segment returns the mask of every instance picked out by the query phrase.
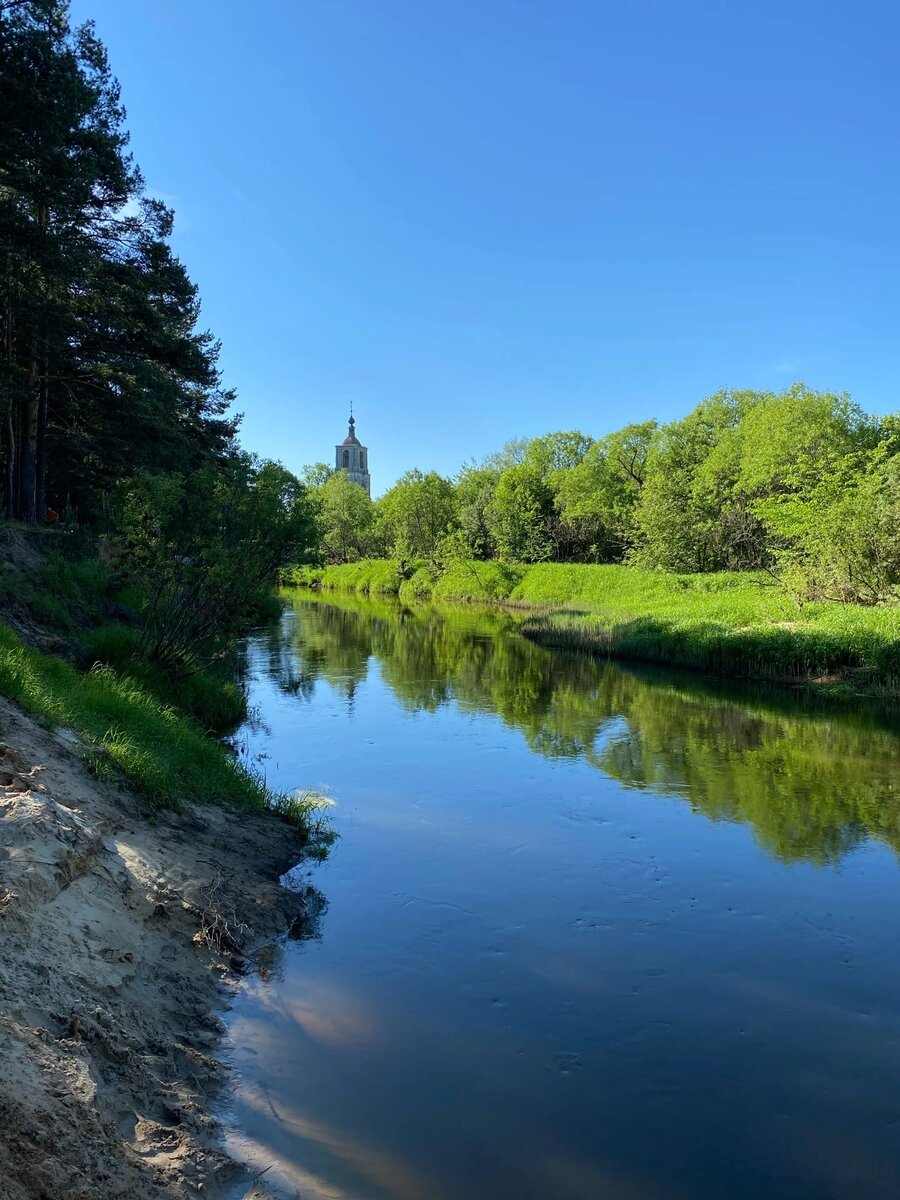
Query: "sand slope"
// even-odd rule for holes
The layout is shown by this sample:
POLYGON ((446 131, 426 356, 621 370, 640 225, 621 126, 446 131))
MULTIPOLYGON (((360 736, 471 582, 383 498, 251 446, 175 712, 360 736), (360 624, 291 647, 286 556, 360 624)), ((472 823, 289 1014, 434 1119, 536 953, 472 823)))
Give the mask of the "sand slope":
POLYGON ((0 1196, 4 1200, 90 1200, 214 1196, 241 1173, 221 1150, 209 1106, 223 1085, 224 1071, 213 1056, 222 1030, 218 1015, 250 951, 303 917, 304 898, 277 885, 278 876, 301 857, 295 834, 280 822, 209 807, 150 821, 135 798, 95 779, 82 764, 74 736, 48 732, 7 702, 0 700, 0 1196))

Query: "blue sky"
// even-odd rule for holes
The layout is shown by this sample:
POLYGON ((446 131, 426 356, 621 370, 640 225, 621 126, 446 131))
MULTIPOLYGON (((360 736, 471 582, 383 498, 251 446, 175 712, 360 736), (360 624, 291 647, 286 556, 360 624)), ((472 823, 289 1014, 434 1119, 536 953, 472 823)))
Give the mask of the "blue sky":
POLYGON ((331 456, 352 399, 378 493, 412 465, 449 473, 514 437, 576 426, 596 436, 632 420, 676 417, 719 386, 778 388, 800 378, 813 387, 850 391, 868 410, 898 408, 900 160, 897 145, 900 80, 895 61, 900 15, 894 3, 772 0, 288 0, 73 0, 74 18, 94 17, 122 85, 134 152, 152 190, 177 208, 175 246, 202 291, 204 321, 222 340, 225 381, 239 389, 245 446, 294 468, 331 456))

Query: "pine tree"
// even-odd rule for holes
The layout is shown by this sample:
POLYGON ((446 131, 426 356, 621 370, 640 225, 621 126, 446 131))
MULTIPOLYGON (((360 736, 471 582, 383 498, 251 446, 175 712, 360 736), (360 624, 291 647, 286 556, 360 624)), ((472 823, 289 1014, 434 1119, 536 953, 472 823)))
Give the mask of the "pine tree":
POLYGON ((54 0, 0 4, 0 110, 12 116, 0 128, 0 243, 3 358, 0 379, 0 446, 4 463, 4 494, 7 519, 42 522, 49 493, 55 505, 71 503, 87 518, 94 514, 118 477, 136 467, 160 471, 184 470, 231 452, 237 422, 223 416, 234 396, 221 388, 217 366, 218 344, 197 328, 199 305, 196 289, 168 244, 173 214, 165 205, 143 196, 143 179, 130 157, 119 88, 91 24, 72 30, 66 4, 54 0))

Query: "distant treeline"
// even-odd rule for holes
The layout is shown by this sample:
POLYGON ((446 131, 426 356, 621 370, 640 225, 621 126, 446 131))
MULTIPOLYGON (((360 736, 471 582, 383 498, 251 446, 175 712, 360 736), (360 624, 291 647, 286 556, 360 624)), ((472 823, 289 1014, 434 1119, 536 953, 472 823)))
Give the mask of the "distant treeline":
POLYGON ((327 562, 347 562, 375 554, 403 558, 619 563, 685 573, 754 569, 769 571, 798 597, 871 604, 894 600, 900 595, 900 416, 870 417, 846 395, 815 392, 798 383, 785 392, 721 391, 706 399, 683 419, 666 424, 643 421, 597 439, 576 430, 511 442, 481 462, 468 462, 453 479, 413 469, 375 503, 345 475, 318 464, 305 472, 317 507, 323 556, 327 562))

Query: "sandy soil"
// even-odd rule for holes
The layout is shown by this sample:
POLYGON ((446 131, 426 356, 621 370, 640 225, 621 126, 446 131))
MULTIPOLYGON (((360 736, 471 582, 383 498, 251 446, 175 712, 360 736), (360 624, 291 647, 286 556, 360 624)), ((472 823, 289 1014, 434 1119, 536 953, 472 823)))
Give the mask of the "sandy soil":
POLYGON ((47 731, 6 701, 0 704, 0 1200, 137 1200, 242 1194, 241 1169, 224 1154, 211 1108, 228 1077, 214 1055, 223 1029, 219 1017, 239 976, 264 958, 266 944, 304 916, 304 897, 278 885, 278 877, 301 857, 294 833, 282 822, 205 807, 151 821, 135 797, 95 780, 81 762, 73 734, 47 731))

